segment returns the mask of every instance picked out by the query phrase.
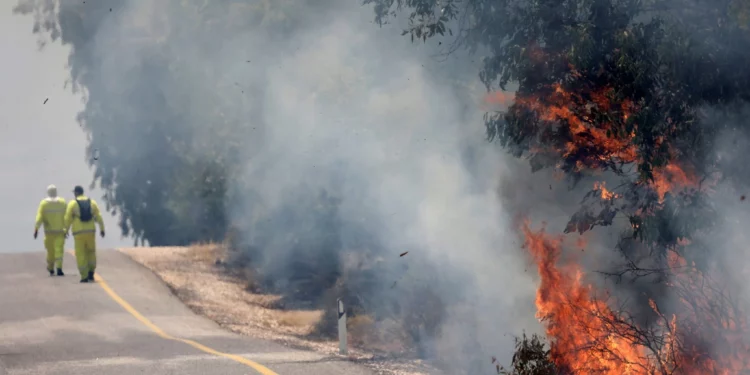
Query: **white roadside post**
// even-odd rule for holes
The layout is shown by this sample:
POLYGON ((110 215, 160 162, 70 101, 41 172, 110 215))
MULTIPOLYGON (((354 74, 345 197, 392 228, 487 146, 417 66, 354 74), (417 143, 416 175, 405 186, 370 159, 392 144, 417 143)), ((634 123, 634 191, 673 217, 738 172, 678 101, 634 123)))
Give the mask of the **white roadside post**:
POLYGON ((338 313, 338 326, 339 344, 340 354, 345 355, 347 354, 347 340, 346 313, 342 299, 339 298, 337 301, 338 313))

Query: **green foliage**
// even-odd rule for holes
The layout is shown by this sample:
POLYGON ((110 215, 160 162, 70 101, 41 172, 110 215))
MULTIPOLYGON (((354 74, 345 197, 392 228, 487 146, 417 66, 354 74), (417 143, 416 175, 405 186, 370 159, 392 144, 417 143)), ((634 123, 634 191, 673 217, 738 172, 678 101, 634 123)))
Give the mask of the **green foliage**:
MULTIPOLYGON (((650 179, 652 168, 663 166, 672 158, 668 153, 677 150, 691 163, 702 166, 705 161, 694 157, 682 147, 686 137, 700 137, 709 130, 697 126, 696 111, 700 105, 729 103, 737 99, 748 100, 748 74, 738 69, 749 54, 735 49, 750 46, 750 38, 735 23, 721 22, 728 14, 717 14, 715 23, 706 21, 683 27, 678 23, 694 21, 694 14, 648 12, 653 5, 637 0, 612 1, 592 0, 565 1, 486 1, 480 0, 435 2, 424 0, 384 1, 366 0, 376 4, 377 20, 382 22, 392 8, 410 8, 411 35, 426 35, 419 30, 447 28, 447 18, 463 21, 457 25, 466 36, 464 42, 470 47, 482 46, 489 50, 479 77, 490 88, 496 84, 504 90, 509 82, 519 83, 517 97, 538 99, 545 106, 556 105, 547 101, 557 86, 579 95, 567 103, 577 118, 589 118, 586 125, 595 128, 606 122, 610 138, 622 138, 635 131, 632 143, 637 147, 642 180, 650 179), (609 103, 633 102, 635 112, 624 121, 618 114, 619 108, 602 107, 591 96, 609 88, 609 103), (459 15, 457 10, 460 3, 464 14, 459 15)), ((540 118, 539 114, 517 101, 507 112, 487 117, 488 135, 517 155, 530 152, 533 160, 545 159, 539 167, 555 166, 562 160, 562 169, 571 174, 581 173, 575 163, 582 162, 590 169, 618 169, 613 165, 591 164, 585 157, 602 154, 601 150, 587 150, 583 153, 545 158, 545 150, 556 150, 571 137, 566 126, 555 127, 540 118)), ((719 11, 725 4, 698 2, 707 11, 719 11)))
POLYGON ((495 358, 491 359, 494 365, 495 363, 498 374, 507 375, 555 375, 560 373, 556 368, 550 358, 550 351, 546 346, 543 339, 534 334, 529 338, 524 332, 521 337, 515 339, 515 351, 509 368, 506 368, 499 364, 495 358))
POLYGON ((518 85, 515 102, 503 113, 486 114, 487 138, 495 140, 515 156, 528 158, 533 170, 557 167, 576 182, 586 175, 609 172, 624 179, 616 202, 599 202, 603 207, 594 209, 589 198, 571 220, 567 230, 587 231, 598 225, 610 225, 617 214, 621 213, 639 222, 633 236, 660 246, 675 245, 679 238, 690 238, 693 227, 676 228, 672 223, 702 222, 712 211, 700 196, 703 190, 682 190, 683 186, 675 184, 675 191, 690 209, 672 210, 658 199, 653 188, 657 174, 672 164, 687 171, 694 184, 703 179, 708 184, 720 168, 713 140, 729 127, 728 123, 713 124, 703 110, 708 107, 731 111, 734 103, 750 101, 750 71, 744 68, 750 59, 750 34, 742 17, 747 2, 726 0, 660 1, 624 0, 524 1, 454 0, 435 2, 428 0, 365 0, 375 6, 376 20, 382 24, 401 11, 406 11, 411 22, 405 33, 424 36, 423 29, 454 29, 462 37, 456 40, 472 50, 484 48, 484 63, 478 78, 489 88, 505 89, 510 82, 518 85))
MULTIPOLYGON (((614 195, 606 196, 597 187, 584 197, 579 210, 573 214, 565 232, 584 232, 599 226, 612 225, 617 215, 628 219, 632 225, 617 248, 628 263, 616 275, 630 274, 634 278, 658 273, 657 282, 669 280, 667 252, 675 251, 701 270, 707 270, 712 249, 700 241, 701 236, 712 231, 719 220, 711 204, 710 185, 718 182, 717 176, 746 187, 746 175, 731 173, 744 169, 718 152, 716 141, 721 134, 732 133, 743 139, 750 131, 747 121, 725 121, 750 101, 750 33, 747 0, 444 0, 363 0, 374 5, 376 21, 382 24, 402 12, 411 20, 405 33, 423 39, 442 36, 446 32, 430 33, 423 30, 451 30, 457 37, 454 42, 484 55, 479 77, 489 90, 502 89, 516 83, 515 101, 506 111, 485 115, 486 135, 517 157, 527 157, 533 171, 545 168, 557 168, 576 183, 586 176, 602 176, 609 181, 620 179, 614 195)), ((549 359, 539 343, 524 338, 516 348, 513 373, 555 373, 549 362, 538 369, 516 363, 517 358, 549 359)), ((649 298, 659 299, 658 286, 645 291, 649 298)))
POLYGON ((88 162, 95 172, 92 188, 98 184, 103 190, 107 209, 119 216, 123 234, 153 245, 184 245, 199 241, 221 241, 227 229, 228 219, 225 205, 235 200, 236 191, 231 190, 248 148, 256 146, 259 139, 252 136, 257 120, 237 113, 237 109, 259 114, 257 92, 240 95, 228 93, 225 70, 218 64, 206 67, 194 62, 194 57, 211 56, 220 53, 221 43, 214 42, 226 36, 251 31, 268 36, 269 40, 282 38, 306 24, 305 9, 316 2, 278 1, 249 4, 243 1, 184 1, 172 0, 136 6, 137 2, 107 0, 90 2, 43 0, 20 0, 14 12, 33 15, 35 19, 34 31, 42 41, 58 41, 71 47, 69 64, 73 88, 86 95, 86 106, 77 119, 90 140, 87 147, 88 162), (195 89, 196 82, 216 88, 215 94, 195 89), (141 13, 139 22, 132 22, 134 8, 141 13), (129 19, 121 19, 123 13, 130 14, 129 19))
MULTIPOLYGON (((443 315, 438 297, 428 293, 439 285, 410 286, 406 281, 393 288, 406 271, 394 263, 381 261, 385 250, 371 225, 378 220, 344 222, 341 215, 341 192, 319 187, 341 184, 315 181, 297 186, 290 182, 277 202, 266 201, 270 188, 259 180, 272 173, 263 169, 284 168, 284 161, 297 156, 280 154, 300 151, 290 144, 271 151, 266 135, 273 132, 266 100, 271 89, 268 74, 287 58, 288 49, 307 37, 307 30, 330 22, 345 1, 291 0, 251 2, 222 0, 210 1, 169 0, 154 2, 104 0, 92 2, 62 0, 56 12, 56 0, 20 0, 16 12, 35 16, 35 34, 71 47, 69 62, 72 85, 86 95, 86 105, 78 118, 88 137, 88 155, 96 183, 102 188, 108 210, 119 215, 123 233, 153 246, 223 240, 231 225, 235 250, 231 266, 244 268, 263 291, 284 294, 282 304, 304 308, 325 305, 333 292, 346 298, 348 306, 359 309, 376 318, 401 322, 415 343, 435 335, 443 315), (422 301, 431 301, 430 316, 419 315, 422 301), (342 264, 345 258, 361 257, 360 266, 342 264), (234 37, 251 45, 225 42, 234 37), (382 290, 394 292, 386 297, 379 294, 382 290), (347 232, 347 245, 341 240, 347 232)), ((354 61, 359 66, 345 66, 315 89, 320 101, 345 113, 354 113, 350 97, 368 88, 367 83, 381 77, 363 74, 386 57, 377 57, 371 61, 354 61)), ((288 182, 308 177, 292 174, 288 182)), ((424 274, 434 271, 424 264, 424 274)), ((378 46, 362 45, 364 51, 378 46)))

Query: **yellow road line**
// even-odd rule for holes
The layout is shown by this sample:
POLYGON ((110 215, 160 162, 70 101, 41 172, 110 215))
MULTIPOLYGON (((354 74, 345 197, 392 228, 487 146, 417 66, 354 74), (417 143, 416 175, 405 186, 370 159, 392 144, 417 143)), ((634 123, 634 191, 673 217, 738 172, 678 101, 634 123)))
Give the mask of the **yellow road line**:
MULTIPOLYGON (((184 343, 206 353, 226 358, 245 365, 252 368, 263 375, 279 375, 261 364, 260 364, 238 355, 223 353, 192 340, 172 336, 168 334, 145 317, 126 301, 115 292, 99 274, 95 274, 95 279, 98 285, 116 302, 135 318, 158 335, 165 339, 184 343)), ((74 257, 74 253, 70 252, 74 257)))

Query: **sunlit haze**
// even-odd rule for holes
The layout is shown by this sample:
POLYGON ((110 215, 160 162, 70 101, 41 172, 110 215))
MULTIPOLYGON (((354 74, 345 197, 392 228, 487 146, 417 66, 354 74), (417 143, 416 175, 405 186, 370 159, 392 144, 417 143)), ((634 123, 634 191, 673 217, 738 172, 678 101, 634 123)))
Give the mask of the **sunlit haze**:
MULTIPOLYGON (((47 184, 56 184, 61 196, 70 200, 74 185, 82 185, 87 191, 92 179, 92 173, 85 161, 86 137, 76 121, 76 115, 82 107, 81 98, 72 94, 69 87, 64 86, 69 76, 66 65, 69 48, 52 43, 39 50, 37 43, 37 36, 32 33, 32 18, 11 14, 15 0, 0 0, 0 48, 3 52, 0 73, 0 135, 0 158, 2 174, 2 192, 5 200, 0 214, 1 252, 43 251, 42 237, 35 241, 32 236, 36 209, 39 201, 45 197, 47 184)), ((121 239, 117 219, 106 213, 104 218, 108 233, 104 239, 98 239, 100 248, 123 246, 132 243, 127 239, 121 239)), ((100 191, 94 190, 87 194, 99 202, 104 210, 100 191)), ((72 239, 66 243, 66 248, 72 248, 72 239)))

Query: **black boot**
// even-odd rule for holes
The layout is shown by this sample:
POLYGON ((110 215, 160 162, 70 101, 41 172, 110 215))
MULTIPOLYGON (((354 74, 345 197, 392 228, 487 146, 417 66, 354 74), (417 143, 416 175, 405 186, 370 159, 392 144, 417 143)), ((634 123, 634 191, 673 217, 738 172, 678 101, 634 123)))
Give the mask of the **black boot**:
POLYGON ((48 270, 50 276, 54 276, 54 271, 52 270, 48 270))
POLYGON ((57 271, 57 276, 64 276, 64 273, 61 268, 58 268, 57 271))
POLYGON ((94 280, 94 271, 89 271, 87 280, 90 282, 94 282, 95 278, 94 280))
POLYGON ((89 282, 88 278, 83 278, 85 279, 81 279, 80 282, 81 283, 87 283, 89 282))

